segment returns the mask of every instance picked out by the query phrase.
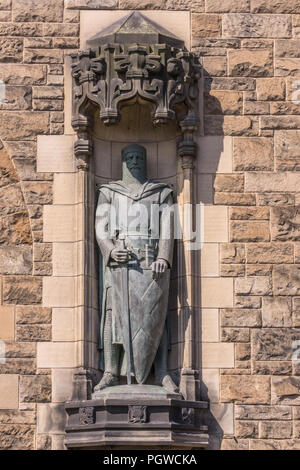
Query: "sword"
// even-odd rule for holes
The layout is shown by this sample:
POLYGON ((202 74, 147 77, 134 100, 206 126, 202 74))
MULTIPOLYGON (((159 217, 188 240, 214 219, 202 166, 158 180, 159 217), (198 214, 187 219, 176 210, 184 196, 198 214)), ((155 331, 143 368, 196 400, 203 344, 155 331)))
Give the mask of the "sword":
MULTIPOLYGON (((129 298, 129 292, 128 285, 129 281, 128 276, 128 263, 120 265, 121 269, 121 284, 122 284, 121 288, 123 293, 124 299, 124 316, 123 323, 124 327, 123 329, 125 338, 123 338, 124 342, 124 347, 126 356, 127 368, 127 384, 130 385, 131 383, 132 358, 131 343, 131 330, 130 321, 129 298)), ((125 239, 122 239, 123 246, 122 248, 126 250, 125 239)))

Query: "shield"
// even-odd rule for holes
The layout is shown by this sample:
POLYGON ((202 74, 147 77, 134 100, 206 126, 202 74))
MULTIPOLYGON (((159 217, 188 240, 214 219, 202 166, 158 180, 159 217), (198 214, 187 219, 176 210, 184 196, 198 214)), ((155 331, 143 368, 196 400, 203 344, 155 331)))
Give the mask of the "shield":
POLYGON ((152 269, 133 268, 135 267, 130 267, 111 269, 113 284, 112 301, 113 313, 121 333, 126 356, 127 367, 129 363, 138 383, 144 383, 148 376, 159 346, 165 326, 167 312, 170 275, 169 269, 156 280, 152 278, 152 269), (127 276, 128 288, 124 287, 124 268, 127 276), (128 303, 126 300, 124 296, 128 296, 128 303))

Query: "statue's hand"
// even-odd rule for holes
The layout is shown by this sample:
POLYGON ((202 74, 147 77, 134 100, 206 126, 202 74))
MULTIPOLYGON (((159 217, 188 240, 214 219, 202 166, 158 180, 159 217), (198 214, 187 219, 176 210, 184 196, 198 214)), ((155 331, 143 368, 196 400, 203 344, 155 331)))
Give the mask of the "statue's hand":
POLYGON ((129 254, 128 250, 124 249, 114 248, 116 249, 113 249, 110 256, 111 256, 111 259, 119 263, 125 263, 127 262, 129 258, 129 254))
POLYGON ((151 266, 152 270, 153 278, 156 279, 168 269, 168 264, 166 260, 159 258, 154 262, 153 262, 151 266))

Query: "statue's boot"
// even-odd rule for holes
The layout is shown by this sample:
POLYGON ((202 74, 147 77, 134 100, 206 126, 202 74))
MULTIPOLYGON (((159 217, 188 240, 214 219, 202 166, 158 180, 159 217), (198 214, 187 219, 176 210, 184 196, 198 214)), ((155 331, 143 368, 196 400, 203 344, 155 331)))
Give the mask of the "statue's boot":
POLYGON ((95 392, 99 391, 108 387, 119 385, 119 377, 114 375, 113 374, 109 372, 105 372, 102 378, 99 383, 95 386, 94 391, 95 392))
POLYGON ((161 381, 161 385, 167 390, 171 393, 179 393, 179 388, 174 382, 169 374, 166 374, 161 381))

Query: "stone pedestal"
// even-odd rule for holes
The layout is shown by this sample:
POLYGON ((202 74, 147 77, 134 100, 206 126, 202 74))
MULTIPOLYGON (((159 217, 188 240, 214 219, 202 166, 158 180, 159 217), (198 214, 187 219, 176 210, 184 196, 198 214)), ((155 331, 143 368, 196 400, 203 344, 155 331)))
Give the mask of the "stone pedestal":
POLYGON ((99 449, 112 448, 116 449, 128 447, 136 449, 143 448, 173 448, 180 449, 205 448, 208 444, 207 426, 201 425, 203 413, 207 406, 207 402, 199 402, 185 401, 180 394, 171 394, 161 387, 146 385, 135 385, 111 387, 101 392, 94 394, 92 400, 67 402, 65 406, 68 417, 66 429, 65 444, 68 449, 99 449))

